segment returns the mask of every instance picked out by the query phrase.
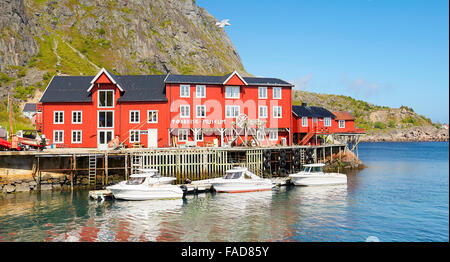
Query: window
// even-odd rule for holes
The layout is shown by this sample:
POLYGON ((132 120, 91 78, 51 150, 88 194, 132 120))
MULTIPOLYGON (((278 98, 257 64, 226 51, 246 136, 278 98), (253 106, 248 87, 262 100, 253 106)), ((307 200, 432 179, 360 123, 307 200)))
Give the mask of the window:
POLYGON ((81 124, 82 122, 82 111, 72 111, 72 124, 81 124))
POLYGON ((130 118, 129 123, 140 123, 140 112, 138 111, 130 111, 130 118))
POLYGON ((331 126, 331 118, 329 117, 325 117, 324 120, 324 126, 328 127, 331 126))
POLYGON ((339 120, 339 128, 345 128, 345 120, 339 120))
POLYGON ((64 124, 64 111, 54 111, 54 124, 64 124))
POLYGON ((98 105, 98 107, 103 107, 101 108, 108 107, 113 107, 114 105, 114 90, 99 90, 98 105))
POLYGON ((203 133, 200 129, 196 134, 195 140, 198 141, 203 141, 204 137, 203 138, 203 133))
POLYGON ((196 108, 196 117, 199 118, 205 118, 206 116, 206 106, 204 105, 197 105, 196 108))
POLYGON ((259 106, 259 118, 267 118, 268 116, 267 106, 259 106))
POLYGON ((274 106, 273 109, 273 118, 281 118, 282 116, 282 107, 280 106, 274 106))
POLYGON ((101 128, 112 128, 113 126, 113 111, 98 111, 98 127, 101 128))
POLYGON ((238 86, 226 86, 225 93, 225 98, 239 98, 240 96, 240 87, 238 86))
POLYGON ((206 96, 206 86, 204 85, 196 85, 196 97, 199 98, 205 98, 206 96))
POLYGON ((188 138, 189 130, 185 129, 179 129, 178 132, 178 141, 183 142, 189 141, 188 140, 188 138))
POLYGON ((180 85, 180 97, 190 97, 190 85, 180 85))
POLYGON ((129 131, 130 133, 130 138, 129 136, 130 143, 135 143, 140 142, 140 134, 139 130, 131 130, 129 131))
POLYGON ((158 111, 154 110, 150 110, 146 111, 148 112, 148 123, 158 123, 158 111))
POLYGON ((265 139, 265 135, 262 131, 258 130, 257 133, 257 140, 259 141, 263 141, 265 139))
POLYGON ((308 117, 302 117, 302 127, 307 127, 308 125, 308 117))
POLYGON ((53 143, 57 144, 58 143, 64 143, 64 131, 62 130, 54 130, 53 133, 53 143))
POLYGON ((82 143, 82 131, 80 130, 72 130, 71 143, 75 144, 78 143, 82 143))
POLYGON ((269 131, 269 140, 272 141, 277 141, 278 139, 278 132, 276 131, 269 131))
POLYGON ((259 87, 258 90, 258 98, 261 99, 267 99, 267 87, 259 87))
POLYGON ((272 88, 273 90, 273 99, 281 99, 281 87, 274 87, 272 88))
POLYGON ((317 123, 318 122, 318 118, 317 117, 313 117, 312 120, 313 123, 317 123))
POLYGON ((180 117, 183 118, 189 118, 190 116, 190 105, 181 105, 180 108, 180 117))
POLYGON ((225 109, 226 111, 226 118, 235 118, 239 116, 240 112, 240 106, 228 105, 227 105, 225 109))

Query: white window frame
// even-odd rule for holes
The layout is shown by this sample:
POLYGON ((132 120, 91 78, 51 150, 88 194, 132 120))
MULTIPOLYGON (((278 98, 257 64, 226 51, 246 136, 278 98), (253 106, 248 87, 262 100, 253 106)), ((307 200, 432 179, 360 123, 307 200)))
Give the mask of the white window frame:
POLYGON ((206 98, 206 85, 196 85, 196 97, 199 98, 206 98), (199 90, 203 90, 201 91, 199 93, 199 90))
POLYGON ((54 111, 53 118, 53 124, 64 124, 64 111, 54 111), (62 114, 62 122, 59 122, 59 119, 61 118, 57 117, 57 114, 60 114, 58 113, 62 114))
POLYGON ((282 92, 280 91, 282 91, 281 87, 272 87, 273 95, 273 99, 281 99, 282 97, 282 92), (276 90, 280 90, 279 91, 279 97, 275 95, 278 93, 278 92, 274 91, 276 90))
POLYGON ((158 123, 158 114, 159 114, 158 110, 147 110, 147 122, 150 123, 158 123), (151 112, 156 113, 156 119, 157 120, 153 121, 153 118, 154 117, 150 118, 150 113, 153 113, 151 112))
POLYGON ((206 118, 206 106, 204 105, 196 105, 196 117, 199 118, 206 118), (199 115, 200 110, 199 109, 199 108, 203 108, 204 115, 203 116, 199 115))
POLYGON ((278 131, 269 131, 269 141, 278 141, 278 131), (274 135, 275 134, 277 135, 274 135))
POLYGON ((259 106, 258 109, 258 118, 268 118, 268 107, 266 106, 259 106), (263 114, 262 116, 262 112, 265 112, 264 116, 263 114), (262 110, 263 109, 265 110, 262 110))
POLYGON ((132 124, 136 124, 140 123, 140 111, 138 110, 130 110, 129 113, 129 123, 132 124), (134 117, 131 116, 134 114, 134 117), (137 113, 137 117, 136 117, 136 113, 137 113), (138 118, 136 119, 134 118, 138 118))
POLYGON ((129 139, 130 143, 136 143, 140 142, 140 137, 141 135, 139 130, 129 130, 129 139), (137 133, 137 139, 136 141, 135 137, 134 133, 137 133))
POLYGON ((228 99, 239 99, 240 97, 240 86, 225 86, 225 98, 228 99), (236 88, 238 91, 239 92, 235 92, 236 88), (230 92, 228 92, 228 90, 233 90, 230 92))
POLYGON ((204 140, 204 135, 202 131, 200 130, 198 130, 196 134, 195 132, 195 136, 194 138, 196 142, 203 142, 204 140), (201 135, 201 139, 198 139, 198 136, 201 135))
POLYGON ((180 97, 189 98, 190 96, 190 85, 182 84, 184 85, 180 85, 180 97), (188 94, 185 94, 186 93, 188 94))
POLYGON ((72 111, 72 124, 82 124, 82 111, 72 111), (80 121, 77 121, 78 120, 78 115, 76 114, 79 114, 80 121), (77 116, 74 118, 74 114, 77 116), (74 121, 74 119, 75 119, 76 121, 74 121))
POLYGON ((261 99, 267 99, 267 87, 265 86, 259 86, 258 89, 258 98, 261 99), (263 90, 265 91, 263 92, 262 92, 260 91, 263 90), (263 96, 262 97, 262 93, 265 95, 263 96))
POLYGON ((178 129, 178 141, 181 142, 186 142, 188 141, 189 133, 189 129, 178 129), (180 139, 180 134, 182 134, 185 133, 186 139, 180 139))
POLYGON ((282 118, 282 106, 273 106, 273 118, 282 118), (279 116, 277 115, 276 114, 278 110, 279 112, 279 116))
POLYGON ((190 105, 180 105, 180 118, 190 118, 190 105), (186 112, 188 113, 187 115, 183 115, 183 112, 186 112), (184 111, 181 109, 183 108, 187 108, 187 111, 186 110, 184 111))
POLYGON ((302 116, 302 127, 308 127, 308 117, 304 116, 303 118, 302 116))
POLYGON ((226 105, 225 108, 225 118, 237 118, 239 116, 240 112, 240 106, 238 105, 226 105), (236 110, 237 107, 237 113, 238 111, 237 115, 234 115, 234 114, 236 110), (230 112, 230 114, 227 113, 230 112))
POLYGON ((82 130, 71 130, 71 143, 74 144, 81 144, 82 142, 82 130), (77 133, 79 132, 80 134, 80 138, 79 136, 80 140, 78 141, 74 141, 74 133, 78 132, 77 133))
POLYGON ((56 144, 63 144, 64 142, 64 130, 53 130, 53 143, 56 144), (61 133, 61 141, 58 140, 58 141, 54 138, 56 138, 55 134, 57 133, 61 133))
POLYGON ((97 117, 97 128, 101 128, 110 129, 114 128, 114 116, 115 114, 113 110, 98 110, 97 117), (110 127, 100 127, 99 123, 100 117, 100 113, 102 112, 112 112, 112 126, 110 127))
POLYGON ((259 141, 263 141, 266 137, 265 133, 264 133, 260 130, 258 130, 256 134, 256 136, 258 140, 259 141))
POLYGON ((345 128, 345 120, 339 120, 339 128, 345 128))
POLYGON ((331 117, 324 117, 324 126, 327 127, 331 127, 331 117))
MULTIPOLYGON (((115 104, 114 97, 115 91, 113 90, 98 90, 98 108, 114 108, 115 104), (103 92, 107 92, 105 93, 111 92, 112 94, 112 105, 110 106, 101 106, 100 103, 100 93, 102 93, 103 92)), ((106 95, 105 98, 107 97, 106 95)))

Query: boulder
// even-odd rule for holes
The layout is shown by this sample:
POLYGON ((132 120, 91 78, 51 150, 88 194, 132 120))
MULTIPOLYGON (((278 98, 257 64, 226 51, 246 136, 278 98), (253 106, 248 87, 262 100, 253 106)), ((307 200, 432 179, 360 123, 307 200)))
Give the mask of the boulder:
POLYGON ((7 193, 11 193, 15 191, 16 187, 13 185, 10 184, 3 186, 2 192, 7 193))
POLYGON ((15 191, 18 192, 28 192, 30 191, 30 187, 28 183, 24 182, 20 184, 16 184, 16 187, 15 191))

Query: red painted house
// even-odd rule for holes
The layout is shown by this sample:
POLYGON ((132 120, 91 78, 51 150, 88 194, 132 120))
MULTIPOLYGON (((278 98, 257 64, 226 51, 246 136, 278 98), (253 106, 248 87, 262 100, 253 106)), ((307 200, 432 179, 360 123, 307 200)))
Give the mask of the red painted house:
POLYGON ((252 128, 254 132, 247 133, 248 139, 257 138, 260 145, 277 144, 284 140, 288 144, 292 143, 291 125, 292 121, 292 84, 276 78, 242 77, 236 72, 221 76, 176 75, 129 75, 117 76, 103 69, 95 76, 56 76, 51 80, 40 101, 39 109, 42 113, 38 124, 41 128, 41 132, 55 145, 61 147, 81 147, 85 148, 104 147, 116 136, 128 146, 138 143, 145 147, 164 147, 182 144, 219 146, 232 142, 239 144, 243 142, 243 129, 236 126, 235 121, 247 118, 249 126, 259 124, 258 128, 252 128))
POLYGON ((293 132, 293 140, 294 144, 307 145, 313 145, 321 142, 321 139, 315 140, 317 135, 340 134, 361 134, 366 133, 364 129, 355 128, 354 117, 350 112, 331 112, 324 108, 313 106, 308 106, 305 102, 300 106, 292 106, 293 116, 293 124, 292 128, 293 132))

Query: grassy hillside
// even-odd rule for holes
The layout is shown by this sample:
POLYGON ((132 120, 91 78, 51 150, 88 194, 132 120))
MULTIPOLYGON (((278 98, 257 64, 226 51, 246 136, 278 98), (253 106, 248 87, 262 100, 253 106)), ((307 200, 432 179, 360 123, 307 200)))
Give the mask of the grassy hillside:
POLYGON ((392 129, 406 128, 414 126, 429 126, 433 125, 431 119, 415 113, 413 109, 406 106, 402 106, 399 108, 390 108, 390 107, 374 105, 361 100, 357 100, 351 97, 342 95, 337 95, 321 94, 303 91, 293 91, 293 105, 300 105, 303 101, 312 106, 320 106, 332 111, 347 111, 352 113, 355 117, 355 123, 358 128, 365 128, 369 133, 374 132, 392 129))

